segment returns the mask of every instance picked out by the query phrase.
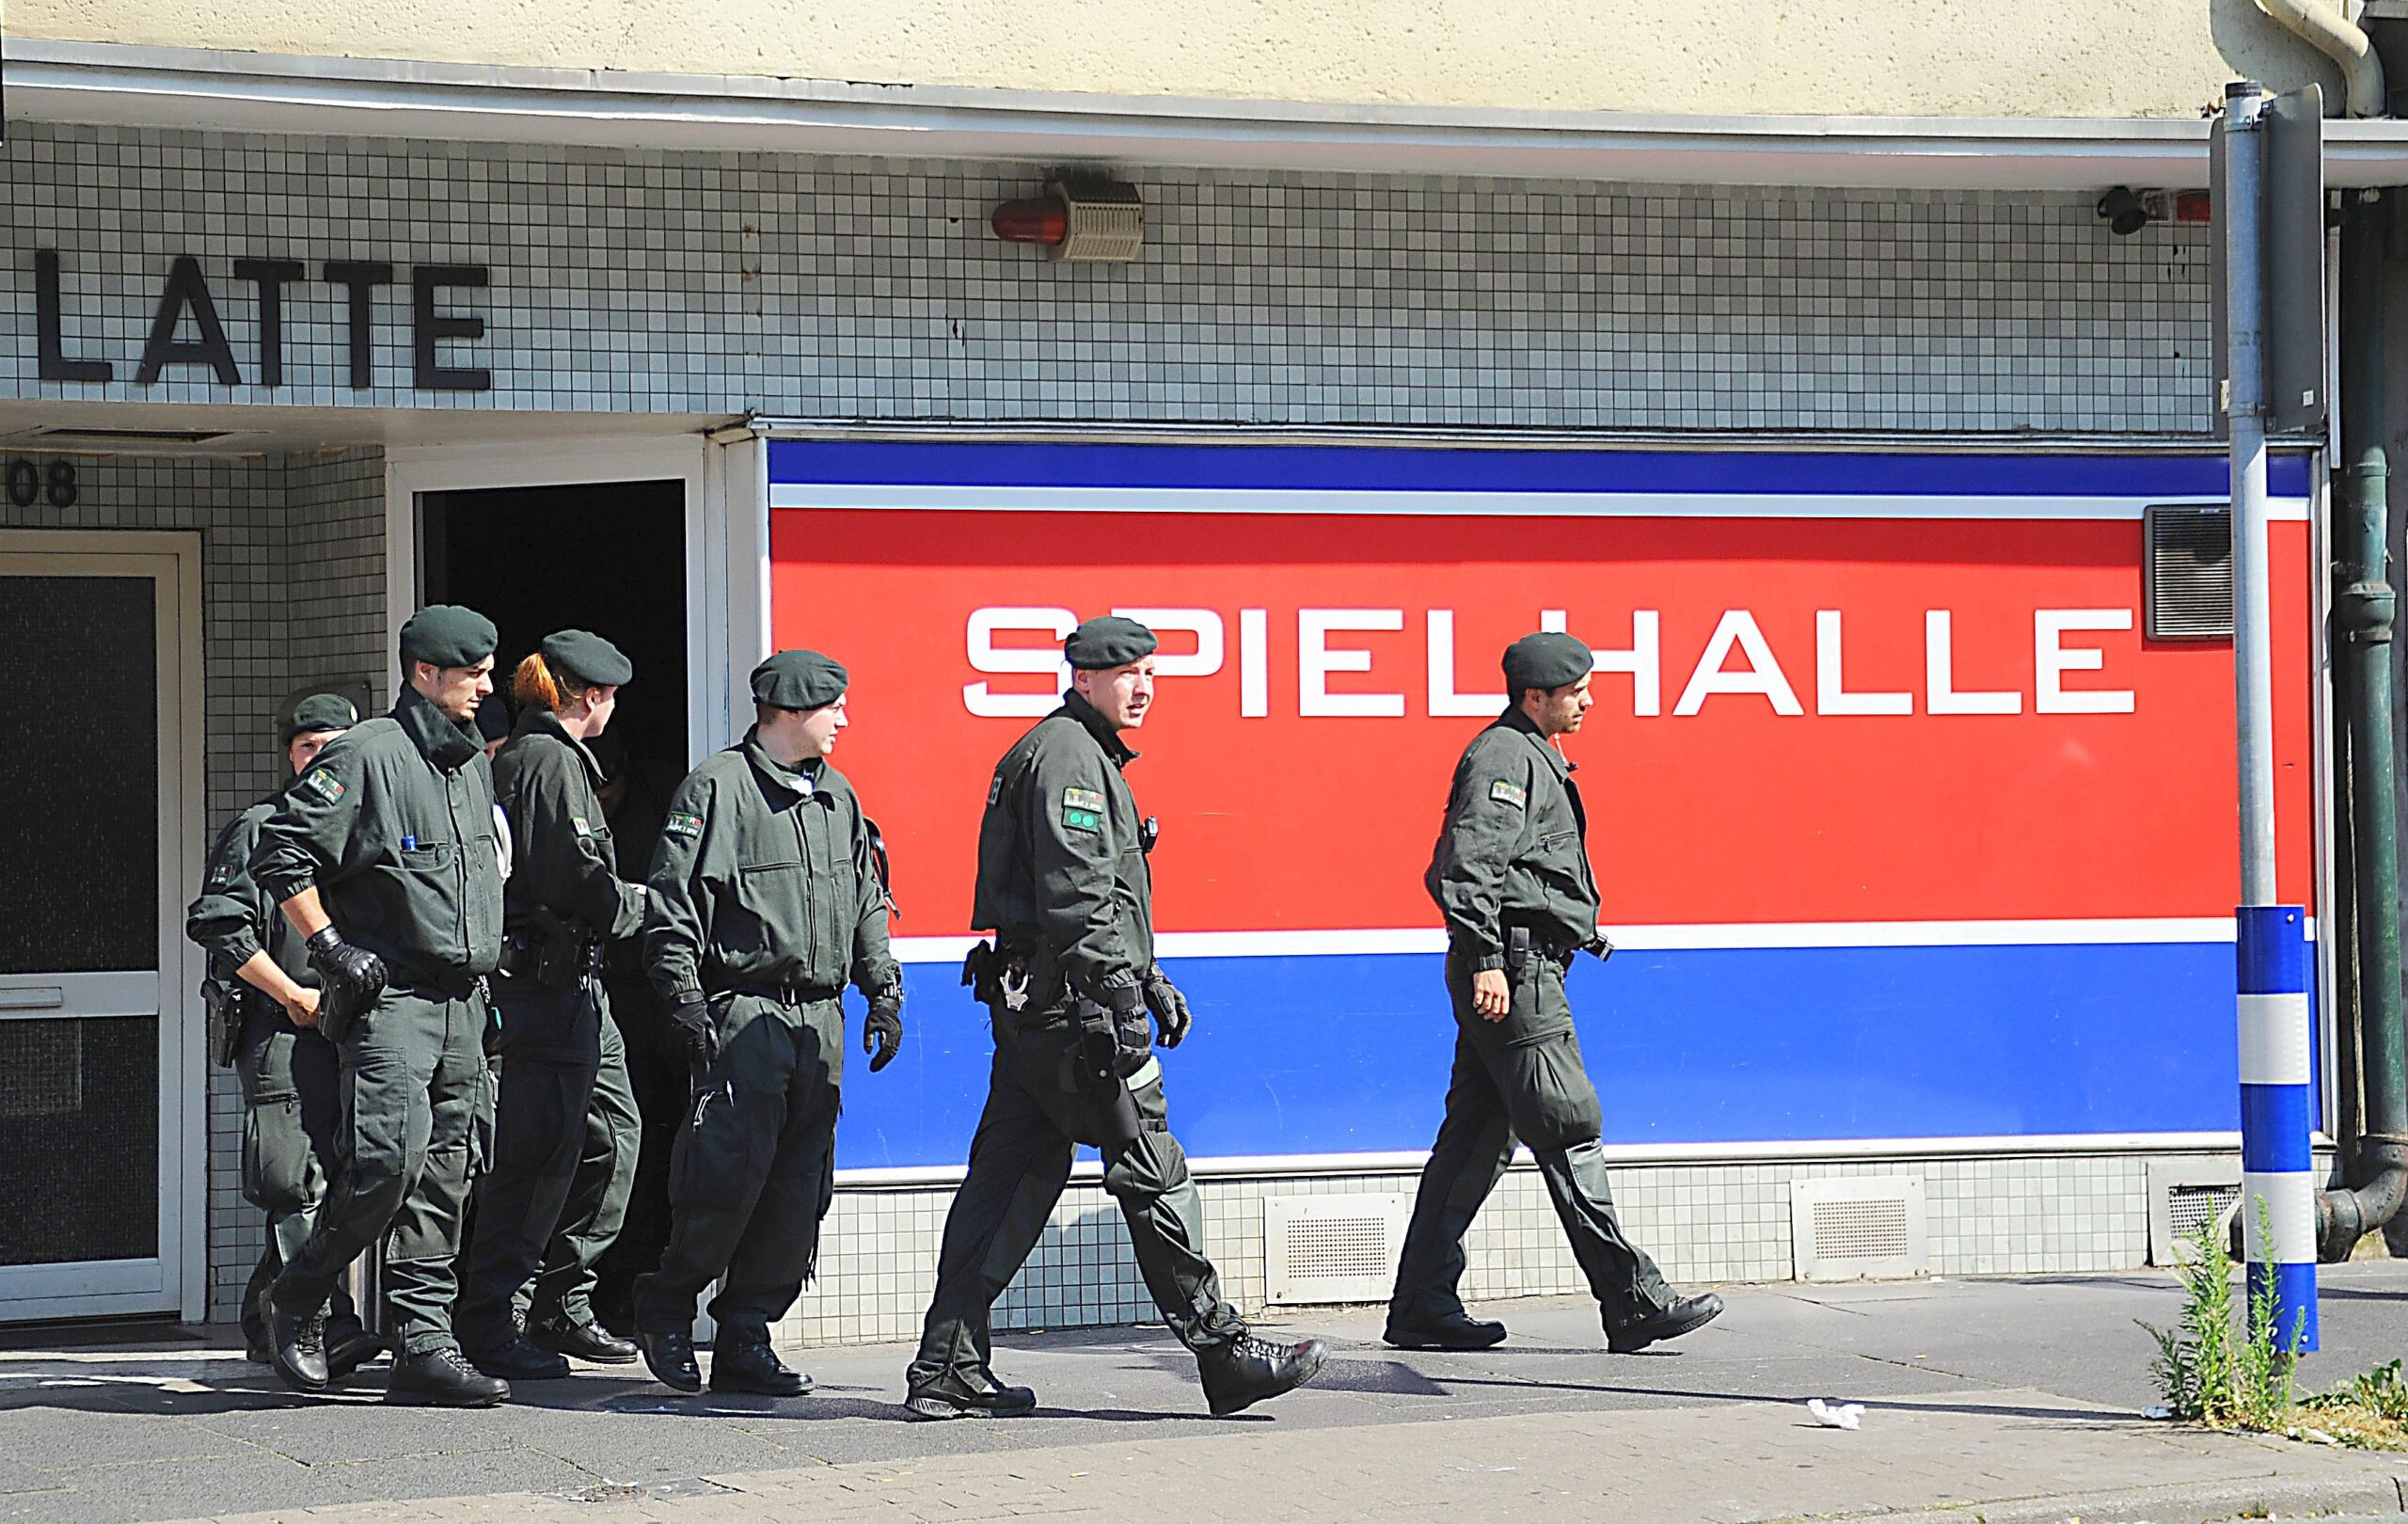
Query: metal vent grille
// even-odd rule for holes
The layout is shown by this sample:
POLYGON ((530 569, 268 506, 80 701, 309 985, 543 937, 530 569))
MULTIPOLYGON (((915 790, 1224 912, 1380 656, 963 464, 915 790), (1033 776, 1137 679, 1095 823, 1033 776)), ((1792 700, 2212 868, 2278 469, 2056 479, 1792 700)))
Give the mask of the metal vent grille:
POLYGON ((1410 1198, 1395 1194, 1276 1196, 1264 1200, 1267 1298, 1280 1305, 1385 1301, 1392 1292, 1394 1272, 1410 1210, 1410 1198))
POLYGON ((1858 1177, 1804 1180, 1792 1183, 1794 1271, 1800 1280, 1912 1278, 1928 1272, 1923 1181, 1918 1177, 1858 1177))
POLYGON ((2241 1186, 2237 1185, 2174 1185, 2167 1192, 2168 1226, 2172 1239, 2173 1258, 2188 1258, 2190 1239, 2203 1227, 2213 1227, 2234 1205, 2241 1196, 2241 1186))
POLYGON ((2231 515, 2226 505, 2152 505, 2146 510, 2145 630, 2147 637, 2155 640, 2230 639, 2234 628, 2234 598, 2231 556, 2231 515))

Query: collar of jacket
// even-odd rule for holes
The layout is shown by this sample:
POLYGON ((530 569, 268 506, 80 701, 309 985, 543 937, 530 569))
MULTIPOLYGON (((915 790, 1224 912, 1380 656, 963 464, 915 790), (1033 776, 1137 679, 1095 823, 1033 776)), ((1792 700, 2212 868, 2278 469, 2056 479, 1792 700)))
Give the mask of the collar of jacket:
POLYGON ((1535 722, 1518 705, 1503 712, 1495 726, 1518 731, 1526 736, 1532 746, 1545 755, 1560 778, 1568 779, 1573 764, 1544 736, 1535 722))
POLYGON ((531 705, 518 715, 512 736, 543 735, 567 745, 578 757, 585 770, 592 786, 598 790, 605 782, 603 770, 584 743, 566 731, 556 712, 535 705, 531 705))
POLYGON ((1055 713, 1067 714, 1080 722, 1095 738, 1117 768, 1122 768, 1140 754, 1130 748, 1122 738, 1121 732, 1114 726, 1080 694, 1074 691, 1065 694, 1062 706, 1055 713))
POLYGON ((759 741, 756 725, 749 728, 739 744, 749 762, 765 780, 789 792, 806 798, 815 797, 821 792, 818 785, 822 763, 816 758, 790 769, 772 758, 759 741))
POLYGON ((473 731, 449 719, 415 689, 404 685, 391 715, 425 757, 444 771, 455 770, 483 751, 482 740, 473 731))

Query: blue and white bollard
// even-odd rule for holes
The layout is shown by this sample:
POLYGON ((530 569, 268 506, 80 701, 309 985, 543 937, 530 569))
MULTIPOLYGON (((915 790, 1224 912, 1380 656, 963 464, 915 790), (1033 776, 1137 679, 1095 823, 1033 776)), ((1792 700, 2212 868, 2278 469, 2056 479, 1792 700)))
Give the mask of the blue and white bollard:
POLYGON ((2272 1280, 2275 1348, 2305 1354, 2318 1349, 2316 1222, 2310 1106, 2311 1055, 2305 913, 2297 906, 2247 906, 2237 910, 2238 1011, 2242 1145, 2242 1196, 2240 1204, 2251 1305, 2272 1280))

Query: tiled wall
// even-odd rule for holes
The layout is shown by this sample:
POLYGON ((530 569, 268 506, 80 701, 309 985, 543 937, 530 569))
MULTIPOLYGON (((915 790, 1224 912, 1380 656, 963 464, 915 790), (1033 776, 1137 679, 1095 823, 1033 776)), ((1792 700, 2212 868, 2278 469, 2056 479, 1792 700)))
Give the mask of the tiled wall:
MULTIPOLYGON (((1792 1274, 1790 1182, 1829 1176, 1914 1176, 1924 1181, 1931 1272, 1941 1275, 2106 1271, 2145 1265, 2148 1255, 2147 1166, 2135 1157, 1952 1158, 1832 1163, 1632 1166, 1612 1170, 1612 1187, 1626 1228, 1677 1285, 1789 1279, 1792 1274)), ((930 1295, 949 1189, 932 1188, 839 1192, 816 1280, 777 1335, 808 1343, 915 1340, 930 1295)), ((1097 1183, 1088 1180, 1067 1191, 1037 1252, 996 1307, 997 1328, 1025 1330, 1159 1320, 1132 1259, 1117 1206, 1097 1183)), ((1510 1169, 1467 1236, 1466 1299, 1581 1293, 1586 1289, 1535 1167, 1510 1169)), ((1208 1244, 1228 1297, 1251 1312, 1267 1298, 1263 1202, 1267 1198, 1323 1193, 1414 1193, 1413 1172, 1288 1179, 1235 1178, 1204 1181, 1208 1244)))
MULTIPOLYGON (((2015 195, 1666 188, 1142 170, 1149 246, 1134 265, 1066 267, 987 235, 986 213, 1038 178, 1017 167, 119 131, 14 123, 0 156, 0 397, 431 408, 734 413, 857 418, 1737 431, 2169 433, 2206 426, 2205 234, 2183 226, 2112 237, 2083 194, 2015 195), (373 385, 350 388, 340 288, 311 278, 285 292, 286 385, 258 385, 259 307, 232 260, 376 260, 490 264, 493 289, 446 303, 487 317, 487 337, 445 357, 493 368, 488 393, 412 390, 407 284, 377 294, 373 385), (172 258, 198 255, 246 382, 229 389, 188 364, 144 387, 134 376, 172 258), (46 384, 36 376, 35 250, 63 255, 66 352, 117 364, 108 386, 46 384)), ((81 507, 0 521, 190 527, 204 533, 211 827, 276 778, 265 710, 300 681, 370 675, 385 698, 381 456, 373 451, 236 464, 93 463, 81 507)), ((1925 1180, 1933 1268, 1943 1273, 2120 1268, 2146 1259, 2146 1180, 2136 1160, 1995 1160, 1827 1166, 1733 1165, 1623 1168, 1615 1182, 1635 1233, 1684 1282, 1786 1277, 1789 1180, 1802 1173, 1918 1173, 1925 1180)), ((948 1191, 928 1188, 843 1193, 815 1285, 784 1332, 813 1341, 911 1337, 926 1304, 948 1191)), ((1082 1183, 1000 1311, 1019 1328, 1150 1317, 1111 1199, 1082 1183)), ((1577 1279, 1535 1174, 1513 1171, 1473 1232, 1472 1295, 1576 1290, 1577 1279)), ((1263 1299, 1262 1199, 1296 1191, 1411 1191, 1410 1174, 1206 1183, 1212 1247, 1235 1299, 1263 1299)), ((223 1074, 212 1076, 211 1262, 215 1313, 227 1316, 261 1236, 237 1190, 238 1107, 223 1074)))
POLYGON ((2207 423, 2205 231, 2165 225, 2119 240, 2096 218, 2092 195, 1635 187, 1247 172, 1136 171, 1148 201, 1148 249, 1133 265, 1063 265, 988 234, 987 213, 1038 178, 1007 167, 266 137, 15 124, 0 155, 0 395, 387 406, 767 413, 775 416, 1558 426, 1654 429, 2198 431, 2207 423), (491 366, 488 393, 411 390, 408 267, 422 262, 489 263, 493 289, 444 302, 489 319, 485 341, 445 348, 444 362, 491 366), (223 388, 204 366, 176 365, 148 388, 134 378, 172 259, 198 256, 245 383, 223 388), (117 364, 107 386, 36 379, 34 250, 64 259, 66 353, 117 364), (393 262, 402 282, 378 291, 373 386, 349 387, 343 289, 314 278, 328 259, 393 262), (286 385, 258 385, 258 301, 230 267, 236 257, 297 258, 313 277, 285 291, 286 385))
MULTIPOLYGON (((272 712, 290 691, 312 679, 369 678, 380 701, 390 691, 382 596, 384 490, 381 451, 238 460, 195 461, 135 457, 79 460, 80 498, 73 509, 15 509, 0 498, 0 528, 192 530, 201 537, 204 768, 208 818, 189 828, 205 845, 230 815, 275 786, 281 775, 272 712)), ((231 1071, 211 1069, 208 1073, 210 1303, 213 1317, 229 1315, 264 1240, 259 1214, 242 1199, 240 1184, 241 1099, 231 1071)), ((183 1020, 198 1023, 197 996, 184 991, 183 1020)))

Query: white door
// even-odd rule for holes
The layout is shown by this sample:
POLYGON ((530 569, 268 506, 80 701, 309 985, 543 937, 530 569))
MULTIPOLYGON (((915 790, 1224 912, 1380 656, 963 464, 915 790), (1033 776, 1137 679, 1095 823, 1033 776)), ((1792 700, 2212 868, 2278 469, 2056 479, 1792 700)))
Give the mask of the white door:
POLYGON ((171 537, 0 533, 0 1320, 198 1310, 197 1243, 185 1243, 185 1201, 202 1168, 185 1123, 198 1115, 181 909, 191 892, 187 833, 197 831, 186 740, 197 730, 185 651, 196 594, 188 557, 86 548, 171 537))

